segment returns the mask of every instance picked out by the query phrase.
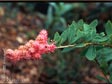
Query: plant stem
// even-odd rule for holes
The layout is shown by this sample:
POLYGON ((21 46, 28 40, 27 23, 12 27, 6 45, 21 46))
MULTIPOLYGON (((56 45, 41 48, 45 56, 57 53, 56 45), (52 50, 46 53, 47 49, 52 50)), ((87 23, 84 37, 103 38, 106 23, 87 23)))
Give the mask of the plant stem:
POLYGON ((71 45, 61 46, 57 47, 58 49, 61 48, 73 47, 77 44, 73 44, 75 45, 71 45))
MULTIPOLYGON (((108 44, 100 43, 95 43, 89 42, 91 43, 88 42, 83 44, 85 45, 82 47, 91 46, 89 45, 94 45, 99 46, 99 45, 104 47, 108 47, 112 48, 112 45, 108 44)), ((74 47, 79 44, 72 44, 74 45, 69 45, 56 47, 57 49, 61 48, 74 47)))

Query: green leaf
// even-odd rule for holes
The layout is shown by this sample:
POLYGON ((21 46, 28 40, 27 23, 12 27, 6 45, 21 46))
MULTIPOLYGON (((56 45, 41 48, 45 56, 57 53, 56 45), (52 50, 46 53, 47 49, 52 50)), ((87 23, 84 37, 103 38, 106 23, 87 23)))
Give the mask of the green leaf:
MULTIPOLYGON (((108 62, 112 60, 112 49, 110 48, 103 48, 97 51, 97 52, 101 55, 103 56, 105 61, 108 62)), ((101 58, 100 59, 101 61, 101 58)))
POLYGON ((86 54, 86 58, 89 60, 94 60, 96 56, 96 48, 94 46, 90 46, 87 51, 86 54))
POLYGON ((68 29, 66 29, 61 35, 62 39, 62 43, 63 43, 67 40, 68 34, 68 29))
MULTIPOLYGON (((112 76, 112 63, 111 63, 108 68, 109 73, 110 71, 110 76, 112 76)), ((112 81, 112 78, 111 79, 112 81)))
POLYGON ((109 37, 105 36, 96 35, 92 40, 94 42, 104 42, 109 40, 109 37))
POLYGON ((53 40, 57 43, 55 44, 59 43, 60 39, 61 41, 61 37, 57 31, 54 36, 54 39, 53 40))
POLYGON ((105 59, 107 62, 112 60, 112 51, 109 55, 108 53, 106 57, 105 55, 105 59))
POLYGON ((78 29, 75 36, 70 43, 72 44, 78 40, 82 37, 84 37, 84 33, 78 29))
POLYGON ((109 82, 110 81, 111 84, 112 82, 112 73, 110 76, 109 82))
POLYGON ((90 25, 92 28, 96 28, 96 27, 98 24, 98 20, 95 20, 91 22, 90 25))
POLYGON ((70 4, 60 3, 59 7, 60 5, 59 9, 61 10, 59 11, 60 15, 62 15, 69 11, 70 10, 74 8, 73 5, 74 4, 70 4))
POLYGON ((63 42, 63 38, 61 36, 60 38, 60 42, 59 40, 58 46, 60 46, 63 42))
POLYGON ((99 75, 97 75, 96 78, 103 81, 108 82, 105 78, 99 75))
POLYGON ((85 33, 86 32, 90 31, 90 26, 88 24, 84 24, 83 26, 84 28, 85 33))
POLYGON ((60 17, 60 19, 59 19, 63 26, 66 27, 66 22, 65 18, 60 17))
POLYGON ((84 22, 83 19, 80 19, 77 24, 78 24, 79 29, 80 28, 83 27, 84 22))
POLYGON ((81 56, 85 56, 88 49, 88 45, 87 48, 86 46, 82 52, 81 51, 81 56))
POLYGON ((53 17, 52 13, 53 15, 52 6, 50 5, 47 12, 47 24, 51 24, 51 23, 53 19, 53 17))
POLYGON ((68 38, 69 43, 72 44, 72 41, 75 37, 76 39, 76 30, 77 26, 75 25, 77 25, 75 21, 74 20, 70 26, 69 25, 68 33, 69 37, 68 38))
POLYGON ((103 48, 98 51, 99 53, 103 55, 107 55, 112 53, 112 49, 110 48, 103 47, 103 48))
POLYGON ((105 25, 105 30, 107 35, 112 35, 112 22, 110 21, 108 21, 105 25))
MULTIPOLYGON (((97 53, 98 57, 97 55, 97 60, 99 64, 101 69, 103 70, 105 75, 109 74, 108 73, 108 69, 107 71, 108 67, 108 63, 106 61, 104 56, 106 55, 98 54, 97 53)), ((103 52, 103 51, 102 50, 102 52, 103 52)), ((105 51, 104 50, 104 52, 105 52, 105 51)))
POLYGON ((100 62, 100 66, 102 70, 103 69, 105 72, 103 73, 108 74, 107 70, 108 66, 108 63, 104 60, 106 59, 102 59, 100 62))
POLYGON ((53 6, 56 11, 57 11, 58 7, 57 9, 57 4, 53 2, 52 3, 48 3, 52 6, 53 6))

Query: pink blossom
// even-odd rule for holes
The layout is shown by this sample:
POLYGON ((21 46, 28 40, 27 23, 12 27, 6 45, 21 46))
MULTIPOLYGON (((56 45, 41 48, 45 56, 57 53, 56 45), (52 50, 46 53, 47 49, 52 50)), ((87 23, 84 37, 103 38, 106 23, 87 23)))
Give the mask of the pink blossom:
POLYGON ((48 36, 46 35, 48 35, 47 31, 43 29, 44 30, 41 30, 39 34, 42 35, 48 36))
POLYGON ((5 54, 9 60, 12 59, 13 59, 14 51, 11 49, 7 49, 7 50, 5 54))
POLYGON ((54 52, 54 51, 56 48, 57 47, 53 44, 52 44, 48 46, 49 51, 48 49, 49 52, 54 52))
POLYGON ((45 54, 51 52, 55 52, 53 51, 57 48, 56 47, 54 43, 48 44, 47 39, 48 41, 48 34, 46 30, 41 30, 39 34, 35 40, 30 40, 24 45, 19 46, 19 48, 14 50, 10 49, 7 49, 5 53, 6 54, 6 58, 12 62, 15 62, 16 64, 16 62, 21 60, 24 59, 41 59, 42 54, 45 54))
POLYGON ((39 53, 35 53, 32 58, 35 59, 41 59, 41 55, 39 53))
POLYGON ((32 47, 31 47, 28 49, 30 53, 35 53, 35 49, 32 47))
POLYGON ((40 44, 39 43, 38 41, 34 41, 32 45, 33 45, 34 48, 36 48, 36 51, 38 49, 40 44))
POLYGON ((47 31, 45 30, 44 30, 40 31, 40 32, 36 39, 39 43, 47 43, 48 35, 47 31))

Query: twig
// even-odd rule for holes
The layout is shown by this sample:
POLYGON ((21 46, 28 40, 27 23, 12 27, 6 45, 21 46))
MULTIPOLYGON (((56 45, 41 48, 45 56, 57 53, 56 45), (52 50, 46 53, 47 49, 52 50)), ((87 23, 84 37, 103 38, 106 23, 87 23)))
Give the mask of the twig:
MULTIPOLYGON (((89 46, 92 45, 99 46, 108 47, 112 48, 112 45, 108 44, 99 43, 95 43, 89 42, 91 43, 88 42, 83 44, 85 45, 83 47, 89 46)), ((74 45, 69 45, 56 47, 57 49, 70 47, 74 47, 78 45, 79 44, 72 44, 74 45)))
POLYGON ((70 45, 62 46, 56 47, 57 49, 62 48, 73 47, 77 44, 73 44, 75 45, 70 45))

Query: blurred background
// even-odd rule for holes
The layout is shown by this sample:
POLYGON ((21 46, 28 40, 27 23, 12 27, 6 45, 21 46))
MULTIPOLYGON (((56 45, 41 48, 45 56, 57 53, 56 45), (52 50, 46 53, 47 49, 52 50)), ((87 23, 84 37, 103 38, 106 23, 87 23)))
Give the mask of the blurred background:
MULTIPOLYGON (((94 19, 98 19, 99 23, 96 29, 98 33, 105 31, 104 26, 104 25, 108 20, 112 20, 112 3, 108 2, 102 2, 86 3, 88 2, 82 3, 74 2, 70 3, 66 2, 56 2, 58 3, 52 2, 10 2, 4 3, 0 2, 0 83, 4 83, 3 78, 4 80, 3 61, 4 56, 3 53, 3 49, 6 50, 4 49, 10 48, 15 49, 20 45, 21 45, 25 44, 28 40, 33 39, 35 39, 41 29, 45 29, 48 30, 49 36, 49 38, 53 39, 54 33, 58 31, 60 33, 64 31, 67 27, 67 26, 71 24, 73 20, 77 21, 81 19, 88 23, 92 22, 94 19)), ((94 62, 90 62, 80 55, 81 49, 75 49, 68 52, 60 52, 62 51, 57 49, 55 53, 51 53, 47 55, 43 55, 43 59, 39 60, 31 60, 20 62, 14 65, 8 62, 6 62, 6 75, 7 83, 18 83, 16 84, 23 83, 30 83, 35 84, 33 83, 40 84, 74 84, 79 83, 77 84, 84 83, 104 83, 104 81, 101 81, 96 78, 96 75, 100 75, 103 76, 102 72, 94 62)))

